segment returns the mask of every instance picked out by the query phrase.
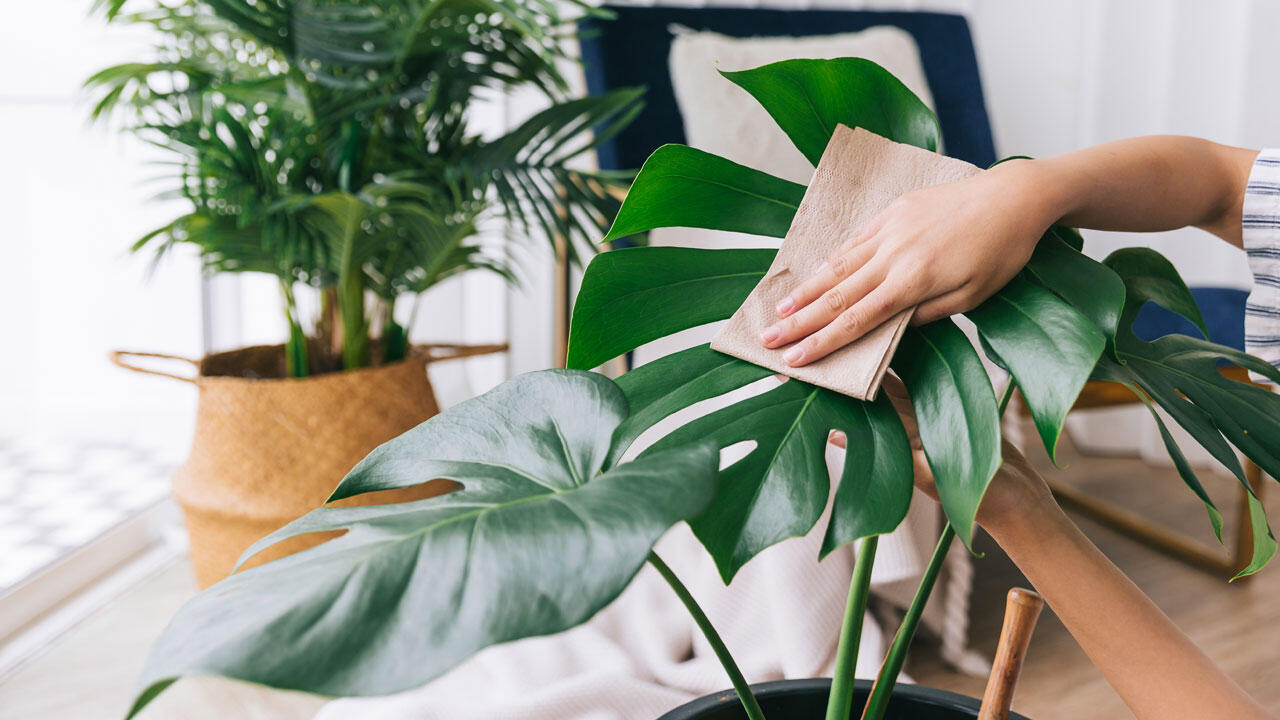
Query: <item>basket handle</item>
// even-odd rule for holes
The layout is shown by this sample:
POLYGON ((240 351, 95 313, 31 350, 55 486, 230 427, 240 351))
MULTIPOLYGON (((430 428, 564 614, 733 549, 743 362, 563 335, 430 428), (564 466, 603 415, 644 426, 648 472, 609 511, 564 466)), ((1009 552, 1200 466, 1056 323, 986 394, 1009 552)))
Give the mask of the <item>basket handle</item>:
POLYGON ((419 346, 426 351, 428 362, 433 362, 457 359, 508 351, 509 346, 506 342, 497 344, 477 345, 445 344, 427 344, 419 346))
POLYGON ((110 352, 109 356, 112 363, 122 368, 135 372, 154 375, 173 379, 193 384, 197 383, 194 376, 185 376, 158 370, 146 368, 126 360, 126 358, 152 358, 182 361, 191 364, 193 368, 198 367, 198 361, 186 357, 169 354, 146 352, 138 352, 117 350, 110 352))

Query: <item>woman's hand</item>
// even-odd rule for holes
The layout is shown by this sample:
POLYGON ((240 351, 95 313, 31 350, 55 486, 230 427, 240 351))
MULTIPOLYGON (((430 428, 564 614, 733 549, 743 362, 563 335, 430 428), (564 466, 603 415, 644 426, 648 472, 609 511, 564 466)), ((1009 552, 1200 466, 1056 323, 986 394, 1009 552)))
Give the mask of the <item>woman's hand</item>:
POLYGON ((1043 232, 1055 221, 1053 203, 1036 190, 1034 161, 1020 160, 1007 162, 967 179, 902 195, 831 256, 820 270, 779 303, 776 310, 780 321, 761 332, 762 345, 772 348, 797 343, 782 356, 789 366, 806 365, 853 341, 905 309, 917 307, 913 322, 924 323, 971 309, 1005 285, 1024 266, 1043 232))
MULTIPOLYGON (((1057 510, 1057 506, 1045 481, 1016 447, 1004 440, 1002 450, 1003 463, 992 480, 979 507, 977 518, 979 524, 990 531, 999 527, 1002 522, 1015 518, 1017 513, 1026 511, 1036 505, 1057 510)), ((904 385, 894 376, 886 374, 881 389, 891 400, 901 419, 913 453, 914 478, 915 486, 937 502, 938 497, 931 470, 923 450, 914 413, 904 385)), ((845 436, 838 431, 833 431, 829 440, 840 447, 845 447, 845 436)))

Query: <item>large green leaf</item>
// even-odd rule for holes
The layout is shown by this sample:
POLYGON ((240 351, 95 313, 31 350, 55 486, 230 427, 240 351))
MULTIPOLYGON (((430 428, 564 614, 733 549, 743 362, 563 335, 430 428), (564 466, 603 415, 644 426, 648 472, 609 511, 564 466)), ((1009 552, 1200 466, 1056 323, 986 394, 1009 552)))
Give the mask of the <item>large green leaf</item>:
POLYGON ((315 510, 258 543, 245 556, 288 537, 319 531, 346 530, 345 534, 314 548, 228 577, 185 604, 152 650, 131 716, 181 675, 210 674, 328 695, 382 695, 420 686, 487 645, 565 630, 589 619, 624 590, 658 539, 671 525, 702 510, 711 494, 719 456, 713 444, 697 441, 600 472, 616 424, 627 412, 622 392, 604 376, 572 371, 545 371, 517 377, 484 396, 461 404, 383 446, 352 474, 361 479, 344 487, 400 487, 438 476, 457 480, 464 488, 450 495, 402 504, 315 510))
POLYGON ((1201 312, 1191 293, 1170 261, 1156 251, 1147 248, 1134 247, 1117 250, 1106 258, 1105 265, 1123 278, 1128 299, 1125 305, 1126 331, 1145 302, 1153 302, 1184 317, 1195 325, 1206 339, 1209 333, 1201 312))
POLYGON ((933 112, 898 79, 874 62, 859 58, 785 60, 752 69, 721 73, 752 95, 769 113, 800 151, 816 166, 838 124, 865 129, 892 140, 931 150, 938 148, 939 128, 933 112))
POLYGON ((643 344, 684 329, 727 318, 734 313, 767 271, 776 251, 767 249, 707 250, 666 247, 618 249, 595 256, 585 272, 572 317, 567 366, 587 370, 643 344))
MULTIPOLYGON (((1247 493, 1254 544, 1252 560, 1242 574, 1252 573, 1264 566, 1277 551, 1277 543, 1267 523, 1264 508, 1253 493, 1232 444, 1273 477, 1280 472, 1280 396, 1257 387, 1229 379, 1219 372, 1223 364, 1234 364, 1280 382, 1280 372, 1266 362, 1242 352, 1193 337, 1172 334, 1147 343, 1133 334, 1131 324, 1144 303, 1151 301, 1183 315, 1203 328, 1203 319, 1181 277, 1168 261, 1150 249, 1131 248, 1115 252, 1105 262, 1125 281, 1126 299, 1116 343, 1118 362, 1100 362, 1097 372, 1101 378, 1135 384, 1174 418, 1207 451, 1240 481, 1247 493)), ((1183 479, 1206 503, 1213 523, 1216 512, 1201 489, 1184 474, 1183 479)))
POLYGON ((719 396, 771 375, 772 371, 710 349, 708 343, 658 358, 626 373, 616 380, 627 398, 632 413, 620 425, 615 435, 613 456, 615 461, 629 448, 639 435, 660 421, 678 411, 702 401, 719 396))
POLYGON ((906 330, 892 362, 893 367, 907 388, 918 423, 920 437, 935 482, 942 507, 961 540, 970 547, 977 509, 991 479, 1001 463, 999 418, 995 396, 982 362, 964 334, 949 320, 942 320, 906 330))
POLYGON ((840 505, 841 517, 834 529, 829 529, 824 553, 859 537, 893 530, 905 515, 911 492, 910 452, 899 420, 886 405, 869 412, 859 401, 791 379, 780 386, 689 422, 659 440, 640 457, 707 438, 724 448, 743 442, 753 443, 747 455, 720 471, 713 500, 705 513, 689 522, 695 533, 713 557, 724 581, 728 584, 741 567, 761 551, 778 542, 807 533, 817 521, 827 503, 830 487, 824 452, 831 430, 838 430, 854 440, 840 484, 849 486, 840 505))
POLYGON ((689 227, 733 231, 780 238, 785 236, 805 191, 805 186, 741 165, 715 155, 683 145, 669 144, 659 148, 648 158, 631 186, 605 241, 664 227, 689 227))
POLYGON ((1105 339, 1101 331, 1088 319, 1053 293, 1021 277, 1016 278, 979 306, 966 314, 975 324, 982 337, 1002 360, 1021 391, 1050 458, 1054 458, 1056 447, 1065 419, 1105 347, 1105 339))
MULTIPOLYGON (((1123 384, 1144 402, 1157 426, 1166 449, 1181 479, 1204 504, 1215 536, 1221 541, 1223 519, 1221 513, 1205 489, 1162 419, 1155 409, 1148 394, 1139 387, 1133 369, 1104 357, 1095 369, 1093 379, 1123 384)), ((1221 456, 1224 463, 1229 469, 1234 467, 1242 474, 1237 458, 1206 414, 1192 406, 1184 409, 1181 418, 1176 418, 1179 424, 1194 435, 1202 435, 1214 448, 1214 456, 1221 456)), ((1174 402, 1175 407, 1182 404, 1174 402)))
POLYGON ((846 423, 846 445, 845 462, 833 503, 831 516, 824 538, 822 552, 824 556, 845 544, 864 537, 893 531, 905 516, 911 501, 914 474, 910 446, 900 419, 887 395, 881 393, 876 400, 868 402, 844 399, 850 410, 863 415, 863 422, 846 423))
POLYGON ((1039 241, 1025 269, 1032 278, 1064 299, 1091 321, 1103 332, 1109 343, 1114 341, 1125 298, 1125 285, 1114 271, 1084 255, 1080 250, 1080 237, 1075 231, 1054 227, 1039 241))

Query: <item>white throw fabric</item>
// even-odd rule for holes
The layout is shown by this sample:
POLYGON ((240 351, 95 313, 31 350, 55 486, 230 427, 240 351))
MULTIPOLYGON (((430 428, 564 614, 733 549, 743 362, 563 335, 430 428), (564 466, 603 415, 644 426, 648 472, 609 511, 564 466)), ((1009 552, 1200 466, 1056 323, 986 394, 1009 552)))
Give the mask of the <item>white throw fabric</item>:
MULTIPOLYGON (((554 636, 532 638, 484 650, 443 677, 416 690, 381 698, 335 700, 324 707, 316 720, 634 720, 651 720, 690 699, 727 688, 730 682, 688 614, 657 573, 647 566, 620 599, 584 626, 554 636)), ((771 547, 744 567, 728 588, 723 585, 710 558, 683 523, 660 541, 658 551, 696 596, 751 682, 830 675, 854 557, 850 547, 817 562, 826 516, 810 534, 771 547)), ((807 181, 811 168, 750 98, 719 76, 713 68, 743 69, 790 57, 864 56, 886 65, 928 102, 929 98, 914 41, 899 29, 875 28, 859 33, 819 38, 764 38, 737 40, 710 33, 681 32, 672 49, 672 70, 690 144, 791 179, 807 181), (760 116, 730 134, 717 135, 718 118, 745 112, 747 108, 760 116)), ((881 540, 872 584, 877 593, 901 605, 909 600, 939 532, 937 505, 918 496, 902 529, 881 540)), ((972 671, 985 672, 984 662, 964 653, 970 561, 958 543, 947 560, 947 572, 925 614, 926 625, 940 630, 949 655, 972 671)), ((714 247, 778 245, 737 234, 675 231, 655 232, 654 243, 714 247)), ((764 389, 777 381, 769 379, 677 414, 639 438, 642 446, 689 420, 764 389)), ((639 364, 710 339, 715 327, 696 328, 639 349, 635 358, 639 364)), ((873 677, 887 645, 879 627, 868 614, 856 675, 873 677)), ((828 445, 827 468, 837 478, 843 462, 843 451, 828 445)))

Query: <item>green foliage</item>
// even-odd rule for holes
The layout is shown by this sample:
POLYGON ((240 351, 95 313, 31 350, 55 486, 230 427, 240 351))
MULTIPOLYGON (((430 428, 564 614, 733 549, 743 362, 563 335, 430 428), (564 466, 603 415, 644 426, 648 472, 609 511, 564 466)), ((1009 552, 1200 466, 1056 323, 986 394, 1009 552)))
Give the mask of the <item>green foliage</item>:
POLYGON ((108 0, 97 5, 111 21, 149 26, 158 39, 152 59, 104 68, 85 82, 95 98, 93 118, 110 117, 171 154, 173 186, 161 196, 187 200, 192 210, 143 237, 135 246, 163 254, 176 243, 194 243, 211 272, 270 272, 287 287, 300 282, 327 292, 331 314, 314 321, 309 365, 303 319, 290 312, 290 366, 299 374, 328 370, 338 361, 313 351, 340 348, 342 367, 358 367, 397 356, 400 337, 377 340, 402 297, 416 295, 458 272, 482 268, 514 278, 504 257, 477 241, 476 224, 487 218, 505 219, 530 236, 564 237, 574 258, 584 257, 619 208, 612 190, 629 182, 628 174, 579 170, 572 162, 630 122, 642 106, 640 89, 623 89, 599 97, 573 98, 557 64, 568 60, 560 48, 583 13, 600 13, 581 3, 518 2, 514 0, 384 0, 364 3, 299 0, 170 0, 129 13, 124 0, 108 0), (475 105, 521 87, 539 92, 551 106, 500 137, 485 139, 473 119, 475 105))
POLYGON ((348 476, 337 494, 414 485, 441 476, 463 484, 459 492, 416 502, 315 510, 250 547, 245 558, 282 540, 311 532, 345 530, 342 536, 297 554, 231 576, 184 604, 151 652, 131 716, 181 675, 212 674, 327 695, 381 695, 417 687, 488 645, 565 630, 587 620, 622 592, 664 530, 702 510, 711 494, 719 453, 707 442, 696 442, 616 466, 608 462, 613 431, 627 416, 627 401, 613 382, 595 373, 550 370, 519 376, 486 394, 452 408, 377 449, 348 476))
MULTIPOLYGON (((1246 368, 1280 383, 1280 371, 1256 357, 1200 339, 1181 335, 1169 335, 1147 343, 1132 333, 1131 323, 1146 302, 1153 302, 1185 316, 1204 331, 1204 322, 1193 298, 1172 264, 1154 251, 1143 248, 1128 248, 1114 252, 1104 263, 1122 279, 1127 293, 1122 315, 1122 331, 1116 335, 1116 359, 1104 358, 1095 371, 1097 377, 1134 386, 1163 409, 1240 482, 1247 492, 1250 521, 1254 531, 1252 562, 1239 574, 1250 574, 1262 568, 1276 553, 1277 543, 1267 521, 1265 511, 1248 482, 1235 450, 1241 451, 1269 475, 1280 471, 1280 416, 1276 395, 1266 390, 1226 378, 1219 371, 1224 364, 1246 368)), ((1161 435, 1182 479, 1206 505, 1213 530, 1221 536, 1221 515, 1161 422, 1161 435)))
POLYGON ((748 92, 761 104, 809 161, 816 166, 838 124, 862 128, 892 140, 930 150, 937 150, 940 134, 936 118, 930 109, 892 74, 875 63, 861 58, 838 58, 827 60, 803 59, 787 60, 752 69, 721 74, 748 92))
MULTIPOLYGON (((1049 290, 1023 277, 1015 277, 1010 283, 978 307, 966 314, 974 323, 990 351, 996 354, 1022 390, 1046 449, 1052 459, 1066 417, 1105 346, 1105 338, 1101 330, 1077 310, 1049 290), (1053 383, 1040 382, 1040 378, 1055 378, 1053 383)), ((956 527, 962 539, 968 537, 964 528, 956 527)))
MULTIPOLYGON (((1010 371, 1029 408, 1048 453, 1053 454, 1066 415, 1089 376, 1127 382, 1145 392, 1240 478, 1232 444, 1267 468, 1280 469, 1280 426, 1280 398, 1221 377, 1215 366, 1220 359, 1254 368, 1260 361, 1192 338, 1167 338, 1148 345, 1128 331, 1141 303, 1155 301, 1202 324, 1188 291, 1166 260, 1149 250, 1121 251, 1104 265, 1082 255, 1079 233, 1057 226, 1047 231, 1022 274, 969 315, 992 359, 1010 371)), ((724 471, 719 486, 748 488, 739 493, 718 492, 707 512, 692 522, 726 577, 772 542, 809 531, 828 481, 813 455, 829 427, 808 420, 804 397, 848 407, 830 416, 852 416, 862 403, 846 398, 829 398, 793 379, 785 388, 735 403, 676 431, 675 438, 715 437, 722 446, 748 439, 781 451, 766 459, 757 452, 724 471), (768 512, 753 506, 755 493, 771 491, 785 477, 788 485, 768 512)), ((731 250, 712 251, 643 248, 601 254, 587 269, 571 327, 570 364, 589 368, 663 335, 730 316, 770 261, 731 250)), ((975 510, 1001 458, 994 394, 971 345, 947 320, 908 332, 892 364, 910 388, 926 452, 946 513, 963 541, 970 541, 975 510)), ((861 60, 789 61, 726 75, 758 99, 802 152, 816 164, 836 124, 849 123, 930 149, 936 146, 936 121, 926 107, 879 67, 861 60)), ((703 153, 665 146, 640 170, 612 234, 621 236, 671 225, 740 231, 752 217, 759 235, 782 236, 798 201, 786 182, 703 153)), ((619 380, 627 394, 658 399, 643 414, 645 428, 679 409, 748 384, 754 376, 701 347, 637 369, 619 380)), ((889 481, 881 469, 867 465, 844 468, 845 504, 862 503, 878 520, 831 540, 837 543, 891 529, 900 518, 894 501, 875 491, 889 481)), ((1206 504, 1216 531, 1222 519, 1166 431, 1166 443, 1188 485, 1206 504)), ((1255 532, 1254 571, 1275 552, 1270 531, 1255 532)), ((889 436, 901 431, 895 417, 867 415, 872 430, 889 436)), ((1251 523, 1265 529, 1261 505, 1255 502, 1251 523)), ((900 480, 900 494, 909 492, 909 477, 900 480)))
MULTIPOLYGON (((619 594, 647 556, 693 613, 750 708, 755 707, 727 651, 687 591, 649 550, 663 531, 687 519, 727 583, 756 553, 814 527, 830 495, 824 452, 831 430, 844 432, 848 448, 821 553, 890 531, 903 520, 912 490, 912 457, 900 419, 885 396, 866 403, 792 379, 670 430, 630 463, 618 464, 641 435, 672 414, 768 378, 772 372, 702 346, 653 361, 612 381, 584 371, 548 371, 520 376, 477 399, 463 403, 377 449, 353 470, 334 493, 335 499, 450 477, 464 486, 457 494, 407 504, 318 509, 253 546, 246 557, 287 537, 343 529, 346 534, 310 550, 234 575, 188 602, 157 645, 148 663, 134 713, 181 674, 215 674, 327 694, 380 694, 419 685, 490 644, 566 629, 584 621, 619 594), (719 470, 717 450, 745 445, 745 455, 719 470)), ((1025 271, 970 315, 988 352, 1013 374, 1050 454, 1085 377, 1124 383, 1167 413, 1244 483, 1237 448, 1272 475, 1280 475, 1280 397, 1219 373, 1225 362, 1280 380, 1280 371, 1251 356, 1195 338, 1174 335, 1146 343, 1131 332, 1140 306, 1153 301, 1204 325, 1186 287, 1170 264, 1151 250, 1125 249, 1101 264, 1083 257, 1077 233, 1054 227, 1042 239, 1025 271)), ((950 319, 908 329, 891 364, 910 392, 923 446, 949 522, 887 660, 875 704, 886 699, 952 537, 971 540, 975 513, 1000 458, 999 407, 978 353, 950 319)), ((603 253, 588 266, 571 327, 570 363, 584 370, 660 336, 730 316, 770 266, 773 251, 638 248, 603 253)), ((866 112, 868 126, 929 146, 931 113, 884 81, 884 71, 865 62, 806 61, 772 65, 735 75, 812 158, 825 129, 866 112), (815 118, 792 117, 796 93, 818 93, 823 100, 805 107, 815 118)), ((619 216, 624 235, 674 223, 717 229, 742 229, 741 217, 757 218, 761 232, 777 234, 796 192, 756 171, 668 147, 642 170, 619 216), (749 201, 771 205, 753 214, 749 201)), ((370 216, 364 200, 339 191, 306 198, 296 209, 306 225, 345 239, 370 216)), ((1159 416, 1155 419, 1182 479, 1205 504, 1216 532, 1222 519, 1159 416)), ((1254 573, 1277 551, 1260 502, 1250 493, 1254 573)), ((848 667, 860 613, 855 596, 838 653, 848 667)), ((362 242, 338 243, 339 269, 362 267, 362 242)), ((265 24, 281 6, 261 3, 237 11, 265 24)), ((850 679, 836 678, 834 717, 850 679)), ((853 592, 870 572, 867 558, 853 592)))
POLYGON ((628 193, 628 198, 605 239, 609 241, 653 228, 678 226, 721 229, 774 237, 784 237, 805 190, 804 186, 761 172, 691 147, 671 144, 660 147, 647 160, 628 193), (671 196, 678 196, 683 200, 677 203, 667 202, 671 196))
MULTIPOLYGON (((1001 460, 999 415, 996 400, 990 381, 978 355, 962 332, 949 319, 906 330, 891 366, 907 388, 917 420, 920 438, 931 470, 935 475, 938 496, 943 509, 962 541, 971 545, 974 520, 983 495, 1001 460)), ((1031 347, 1033 352, 1043 348, 1031 347)))
POLYGON ((769 250, 707 250, 655 247, 626 249, 600 254, 590 262, 574 307, 567 361, 568 368, 590 369, 643 344, 678 331, 728 317, 737 309, 764 275, 777 251, 769 250), (620 316, 627 320, 620 324, 613 321, 620 316))

